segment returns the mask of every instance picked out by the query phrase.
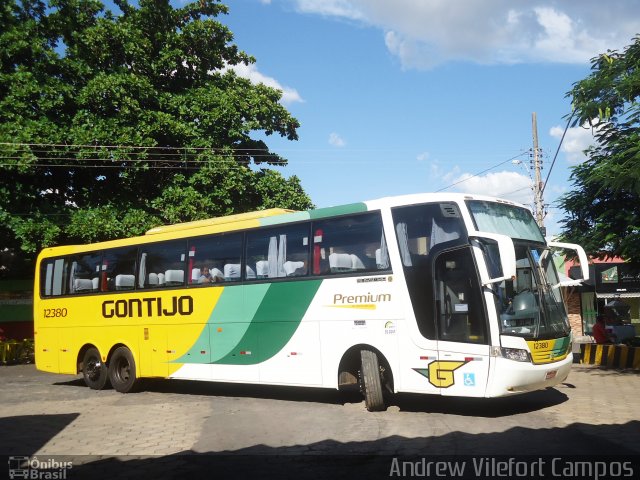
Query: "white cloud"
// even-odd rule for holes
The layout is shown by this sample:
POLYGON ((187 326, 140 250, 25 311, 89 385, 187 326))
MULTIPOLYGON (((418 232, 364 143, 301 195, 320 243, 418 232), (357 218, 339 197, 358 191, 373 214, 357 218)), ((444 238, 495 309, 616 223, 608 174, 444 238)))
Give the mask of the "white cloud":
POLYGON ((241 63, 236 65, 226 67, 226 69, 232 70, 239 76, 247 79, 255 84, 260 84, 277 89, 283 92, 281 100, 283 104, 290 104, 296 102, 302 102, 304 101, 297 91, 290 87, 282 86, 277 80, 262 73, 258 70, 255 64, 246 65, 241 63))
POLYGON ((591 58, 610 49, 620 49, 629 44, 640 29, 640 2, 626 0, 581 0, 577 2, 558 2, 554 0, 538 0, 534 3, 523 0, 428 0, 291 0, 300 12, 343 18, 358 21, 381 30, 388 50, 398 58, 404 68, 429 68, 446 61, 469 61, 485 64, 496 64, 530 62, 585 63, 591 58))
POLYGON ((294 0, 294 2, 297 6, 298 10, 304 13, 311 13, 329 16, 334 16, 366 21, 366 19, 362 12, 358 9, 357 2, 349 0, 294 0))
POLYGON ((419 162, 423 162, 429 159, 429 153, 425 151, 417 155, 416 160, 419 162))
POLYGON ((508 171, 501 171, 479 176, 474 176, 469 173, 464 173, 460 175, 451 182, 455 184, 453 189, 459 192, 492 196, 502 198, 527 205, 530 205, 533 201, 532 184, 531 179, 527 176, 516 172, 508 171))
POLYGON ((345 140, 338 134, 334 132, 332 132, 329 136, 328 143, 333 146, 336 147, 340 148, 345 146, 346 144, 345 140))
MULTIPOLYGON (((594 130, 586 124, 581 127, 570 127, 567 131, 560 150, 565 153, 568 162, 576 164, 583 162, 587 158, 583 152, 590 146, 596 143, 594 136, 594 130)), ((565 129, 560 126, 555 126, 550 129, 549 135, 560 140, 565 129)))

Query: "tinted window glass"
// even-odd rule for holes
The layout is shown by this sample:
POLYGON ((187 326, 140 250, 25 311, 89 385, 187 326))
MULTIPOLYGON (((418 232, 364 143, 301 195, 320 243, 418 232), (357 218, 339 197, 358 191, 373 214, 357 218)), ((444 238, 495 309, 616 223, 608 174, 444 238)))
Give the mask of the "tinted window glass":
POLYGON ((240 280, 240 270, 243 234, 239 233, 224 234, 194 239, 190 241, 188 253, 189 257, 188 266, 189 277, 188 282, 194 285, 206 285, 220 282, 240 280))
POLYGON ((100 266, 102 259, 101 253, 97 252, 72 256, 65 258, 66 270, 65 293, 74 294, 81 294, 95 292, 99 291, 100 277, 100 266))
POLYGON ((140 246, 139 271, 139 279, 138 283, 141 288, 161 288, 171 286, 180 286, 185 284, 186 277, 185 273, 186 265, 186 242, 182 240, 173 241, 150 244, 140 246))
POLYGON ((451 202, 440 204, 423 204, 398 207, 392 210, 394 226, 406 281, 418 327, 423 336, 430 339, 436 339, 434 315, 433 271, 430 256, 432 250, 441 245, 440 250, 448 245, 460 244, 465 241, 466 235, 463 223, 457 206, 451 202))
POLYGON ((289 225, 254 231, 247 234, 246 263, 246 279, 254 279, 290 277, 307 275, 308 271, 309 241, 309 223, 289 225))
POLYGON ((41 296, 57 296, 65 294, 69 291, 68 269, 69 269, 68 265, 63 258, 52 259, 41 262, 41 296))
POLYGON ((487 330, 483 303, 475 265, 472 256, 471 249, 467 247, 445 252, 438 256, 435 263, 435 277, 438 335, 439 340, 457 342, 487 344, 487 330))
POLYGON ((40 278, 41 284, 40 288, 41 292, 41 296, 51 296, 52 292, 53 271, 54 263, 52 260, 42 261, 41 266, 40 278))
POLYGON ((137 251, 137 247, 126 247, 105 251, 104 254, 102 273, 103 291, 130 290, 135 289, 135 271, 137 251))
POLYGON ((387 270, 390 266, 382 225, 381 217, 379 211, 366 214, 349 216, 317 221, 313 223, 313 273, 318 275, 346 273, 350 272, 359 273, 374 272, 382 270, 387 270))

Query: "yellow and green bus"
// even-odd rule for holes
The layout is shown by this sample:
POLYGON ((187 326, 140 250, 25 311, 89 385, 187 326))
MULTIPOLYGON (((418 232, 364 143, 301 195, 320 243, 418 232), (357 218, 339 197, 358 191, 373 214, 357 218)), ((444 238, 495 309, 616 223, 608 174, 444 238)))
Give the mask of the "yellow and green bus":
MULTIPOLYGON (((139 379, 151 377, 330 388, 360 388, 368 410, 384 410, 387 391, 478 397, 495 397, 547 388, 565 380, 571 367, 571 333, 550 248, 528 210, 522 205, 489 197, 458 194, 414 194, 301 212, 273 209, 156 228, 142 236, 93 244, 46 248, 39 254, 35 276, 34 304, 36 364, 39 370, 69 374, 81 373, 88 387, 99 390, 109 385, 123 394, 140 386, 139 379)), ((576 251, 582 261, 584 279, 588 274, 585 252, 577 245, 559 244, 576 251)))

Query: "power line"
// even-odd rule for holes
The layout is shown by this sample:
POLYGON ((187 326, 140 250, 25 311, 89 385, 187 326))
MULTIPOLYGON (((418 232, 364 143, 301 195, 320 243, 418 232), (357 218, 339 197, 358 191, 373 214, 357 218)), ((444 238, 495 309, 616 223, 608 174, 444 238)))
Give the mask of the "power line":
POLYGON ((552 170, 557 158, 560 149, 564 139, 569 127, 571 121, 575 113, 575 109, 571 114, 568 120, 561 138, 554 156, 552 163, 542 187, 541 193, 544 193, 546 186, 552 170))
POLYGON ((504 164, 512 161, 526 154, 528 152, 522 152, 515 156, 497 164, 482 171, 472 175, 452 184, 435 191, 437 193, 469 180, 472 178, 479 176, 504 164))

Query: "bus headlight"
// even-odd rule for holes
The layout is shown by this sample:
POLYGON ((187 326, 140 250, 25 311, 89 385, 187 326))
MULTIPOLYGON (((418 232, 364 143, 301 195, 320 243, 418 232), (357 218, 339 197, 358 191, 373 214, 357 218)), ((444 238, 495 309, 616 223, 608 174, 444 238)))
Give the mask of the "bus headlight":
POLYGON ((530 356, 528 351, 523 349, 508 348, 502 347, 501 350, 502 356, 507 359, 522 362, 530 362, 531 360, 530 356))

